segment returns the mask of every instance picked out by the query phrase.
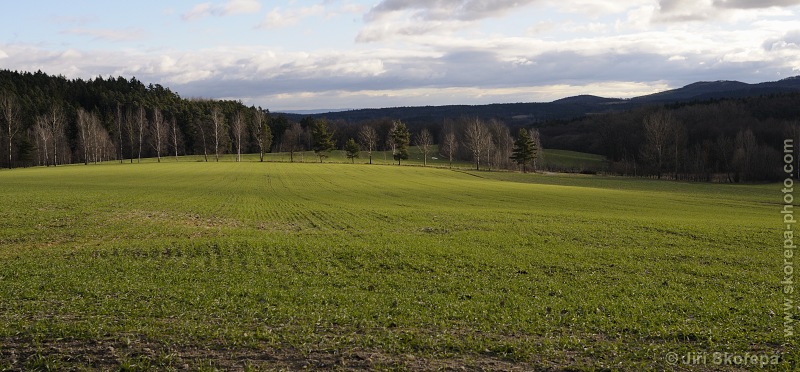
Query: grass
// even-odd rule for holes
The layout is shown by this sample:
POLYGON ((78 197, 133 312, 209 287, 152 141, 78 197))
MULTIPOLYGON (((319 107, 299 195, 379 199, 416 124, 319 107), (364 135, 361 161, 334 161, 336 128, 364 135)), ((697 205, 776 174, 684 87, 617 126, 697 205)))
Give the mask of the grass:
POLYGON ((665 353, 713 352, 782 354, 782 369, 794 369, 799 355, 794 342, 785 345, 782 333, 781 263, 778 185, 710 185, 601 177, 482 172, 414 167, 331 164, 174 162, 23 169, 0 172, 0 261, 0 368, 68 368, 74 365, 105 369, 321 368, 418 369, 461 368, 666 369, 665 353))

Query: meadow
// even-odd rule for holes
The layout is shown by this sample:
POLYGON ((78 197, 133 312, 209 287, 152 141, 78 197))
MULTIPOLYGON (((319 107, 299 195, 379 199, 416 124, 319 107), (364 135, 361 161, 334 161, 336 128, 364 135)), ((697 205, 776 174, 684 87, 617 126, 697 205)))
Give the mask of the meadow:
POLYGON ((81 165, 1 171, 0 181, 0 369, 282 369, 575 369, 740 369, 750 365, 670 365, 666 355, 717 352, 781 355, 777 369, 793 370, 800 355, 793 340, 787 345, 782 328, 780 185, 697 184, 595 176, 490 172, 406 166, 266 162, 201 162, 186 158, 158 163, 81 165))

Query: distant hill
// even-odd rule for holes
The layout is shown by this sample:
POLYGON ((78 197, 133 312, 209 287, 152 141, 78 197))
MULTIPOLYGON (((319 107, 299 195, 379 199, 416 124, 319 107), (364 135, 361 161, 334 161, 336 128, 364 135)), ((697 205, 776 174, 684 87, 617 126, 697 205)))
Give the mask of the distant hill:
POLYGON ((800 76, 773 82, 767 82, 755 84, 749 84, 736 81, 697 82, 677 89, 634 98, 630 101, 637 102, 675 102, 697 100, 719 99, 724 98, 737 98, 780 93, 800 91, 800 76))
POLYGON ((377 109, 362 109, 320 113, 291 113, 287 115, 291 119, 298 120, 304 116, 325 117, 331 120, 342 120, 350 122, 358 122, 383 118, 400 119, 412 125, 427 125, 433 123, 439 123, 446 118, 471 117, 480 117, 484 119, 498 119, 504 121, 513 127, 551 120, 567 120, 591 114, 624 111, 651 104, 661 104, 712 100, 716 99, 749 97, 800 91, 800 75, 778 81, 751 84, 735 81, 696 82, 680 88, 629 99, 608 98, 591 95, 581 95, 564 98, 547 103, 514 103, 479 105, 459 105, 385 108, 377 109))

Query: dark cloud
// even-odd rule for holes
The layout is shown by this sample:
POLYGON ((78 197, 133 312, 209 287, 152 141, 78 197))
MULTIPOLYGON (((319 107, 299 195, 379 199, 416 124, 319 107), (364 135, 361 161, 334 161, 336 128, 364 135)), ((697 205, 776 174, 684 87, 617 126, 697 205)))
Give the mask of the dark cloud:
POLYGON ((388 13, 400 11, 414 11, 414 18, 425 21, 452 20, 471 21, 500 16, 520 7, 533 3, 536 0, 383 0, 364 16, 367 21, 373 21, 388 13))

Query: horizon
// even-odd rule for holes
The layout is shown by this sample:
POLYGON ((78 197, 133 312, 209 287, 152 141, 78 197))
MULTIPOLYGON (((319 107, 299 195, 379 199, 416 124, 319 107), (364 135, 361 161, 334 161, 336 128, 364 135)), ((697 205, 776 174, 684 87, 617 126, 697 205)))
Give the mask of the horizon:
POLYGON ((668 0, 593 1, 581 0, 501 0, 436 2, 387 0, 298 0, 271 2, 253 0, 179 1, 166 5, 149 0, 134 4, 85 1, 76 4, 55 2, 10 4, 0 27, 6 38, 0 42, 0 68, 87 79, 103 76, 119 76, 162 85, 187 98, 231 99, 281 112, 534 102, 548 102, 581 94, 624 99, 678 88, 694 82, 726 80, 753 83, 775 81, 800 74, 800 29, 795 25, 800 12, 800 0, 779 1, 731 0, 702 1, 668 0))

